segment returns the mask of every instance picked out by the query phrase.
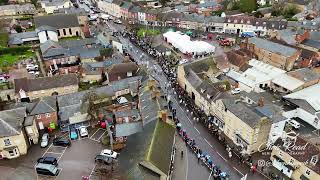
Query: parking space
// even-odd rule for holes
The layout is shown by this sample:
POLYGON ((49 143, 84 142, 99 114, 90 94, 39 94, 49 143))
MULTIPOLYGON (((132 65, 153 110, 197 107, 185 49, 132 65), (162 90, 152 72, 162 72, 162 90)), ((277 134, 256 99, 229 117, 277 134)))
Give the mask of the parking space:
POLYGON ((100 140, 103 136, 106 132, 107 134, 107 130, 105 129, 100 128, 98 129, 90 136, 89 135, 89 139, 94 140, 92 141, 100 142, 100 140))

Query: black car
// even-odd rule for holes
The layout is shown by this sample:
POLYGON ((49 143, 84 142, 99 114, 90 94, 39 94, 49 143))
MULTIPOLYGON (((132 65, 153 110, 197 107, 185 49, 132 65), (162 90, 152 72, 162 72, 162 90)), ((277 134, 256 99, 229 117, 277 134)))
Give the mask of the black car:
POLYGON ((102 155, 97 155, 95 158, 95 162, 99 163, 103 163, 107 165, 110 165, 113 161, 114 160, 110 157, 109 157, 102 155))
POLYGON ((53 145, 56 146, 61 146, 66 147, 71 145, 71 141, 69 139, 61 138, 63 137, 58 137, 53 140, 53 145))
POLYGON ((51 157, 47 156, 48 157, 42 157, 37 160, 38 163, 47 164, 49 164, 57 166, 58 164, 58 162, 56 158, 55 157, 51 157))

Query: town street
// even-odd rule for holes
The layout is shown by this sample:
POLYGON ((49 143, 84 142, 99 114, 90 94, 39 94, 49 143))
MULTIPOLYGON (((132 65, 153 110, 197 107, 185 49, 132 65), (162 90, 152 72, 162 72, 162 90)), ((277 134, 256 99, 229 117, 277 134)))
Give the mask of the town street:
MULTIPOLYGON (((196 144, 205 152, 209 154, 213 158, 213 163, 218 165, 222 170, 230 174, 230 179, 234 179, 237 180, 241 178, 246 174, 248 174, 248 179, 265 179, 267 178, 256 172, 253 176, 250 172, 250 169, 245 165, 239 163, 239 159, 236 157, 232 157, 231 159, 227 156, 227 152, 217 139, 211 135, 205 127, 197 123, 191 119, 189 114, 178 102, 176 98, 169 89, 168 95, 170 96, 170 99, 173 103, 173 108, 177 109, 177 116, 182 124, 183 129, 185 129, 189 137, 195 139, 196 144)), ((180 175, 185 177, 186 180, 192 180, 197 179, 202 180, 211 179, 209 170, 205 166, 198 162, 196 155, 191 151, 186 152, 188 158, 187 165, 188 168, 185 175, 180 175)), ((133 59, 140 64, 148 65, 148 69, 153 69, 157 72, 161 71, 161 67, 157 64, 155 64, 156 61, 140 49, 133 44, 127 39, 122 37, 119 37, 121 41, 126 48, 133 59), (143 58, 140 57, 144 54, 143 58)), ((160 83, 162 88, 166 93, 165 87, 168 82, 166 78, 163 73, 154 73, 152 74, 160 83)), ((109 22, 108 25, 112 30, 117 31, 122 31, 123 26, 116 25, 109 22)))

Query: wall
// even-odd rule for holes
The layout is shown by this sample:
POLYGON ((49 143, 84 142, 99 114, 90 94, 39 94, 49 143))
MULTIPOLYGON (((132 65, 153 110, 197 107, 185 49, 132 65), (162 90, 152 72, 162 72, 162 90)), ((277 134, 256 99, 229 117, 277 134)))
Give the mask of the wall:
POLYGON ((102 80, 102 78, 101 74, 97 75, 82 75, 82 78, 80 80, 83 82, 97 82, 102 80))
POLYGON ((16 158, 20 156, 21 155, 27 154, 27 142, 24 135, 22 131, 21 131, 19 135, 7 137, 0 138, 0 151, 2 151, 3 152, 0 152, 2 155, 3 156, 9 159, 16 158), (15 156, 10 156, 8 152, 2 150, 5 148, 11 147, 13 146, 17 146, 18 148, 18 154, 15 156), (5 139, 9 139, 11 143, 11 145, 7 146, 5 146, 4 141, 5 139))
POLYGON ((51 96, 53 92, 58 92, 59 95, 67 94, 77 92, 78 90, 78 85, 71 85, 73 86, 60 87, 53 89, 40 90, 38 91, 27 92, 27 97, 28 95, 31 100, 38 98, 47 96, 51 96))
POLYGON ((56 124, 54 125, 58 125, 57 120, 58 120, 57 116, 57 112, 50 112, 52 113, 48 113, 48 117, 47 118, 47 113, 35 115, 34 118, 38 129, 40 129, 40 125, 38 124, 42 123, 45 128, 48 127, 50 127, 50 123, 53 122, 56 124))
MULTIPOLYGON (((31 139, 32 139, 33 144, 38 144, 39 136, 39 134, 36 123, 35 124, 35 120, 33 120, 33 124, 30 126, 26 126, 25 128, 27 136, 31 139)), ((32 144, 31 141, 30 144, 32 144)))
POLYGON ((72 3, 69 1, 65 1, 63 4, 51 6, 46 6, 45 3, 41 3, 41 7, 44 8, 47 14, 51 14, 56 10, 63 8, 68 8, 72 7, 72 3))
POLYGON ((65 37, 70 37, 77 36, 77 32, 78 32, 78 36, 84 37, 83 33, 82 32, 80 27, 72 27, 68 28, 58 29, 58 37, 59 39, 65 37), (64 32, 65 29, 65 34, 64 32), (70 32, 71 29, 71 34, 70 32))

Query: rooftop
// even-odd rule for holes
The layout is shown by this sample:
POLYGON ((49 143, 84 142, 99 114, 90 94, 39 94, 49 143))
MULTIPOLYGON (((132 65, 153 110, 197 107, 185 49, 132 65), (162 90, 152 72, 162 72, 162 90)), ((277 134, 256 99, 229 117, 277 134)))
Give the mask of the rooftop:
POLYGON ((22 126, 23 126, 24 119, 26 115, 26 108, 24 107, 21 107, 17 108, 8 110, 0 111, 0 137, 7 137, 16 135, 20 134, 22 126))
POLYGON ((293 48, 286 46, 285 46, 281 44, 275 43, 271 41, 255 37, 251 38, 249 38, 249 43, 255 44, 256 47, 267 50, 268 51, 275 53, 280 54, 286 57, 291 57, 297 50, 293 48))
POLYGON ((77 16, 73 14, 53 14, 55 15, 38 16, 34 17, 35 26, 38 27, 45 25, 57 28, 58 29, 74 27, 80 27, 77 16))
POLYGON ((26 92, 36 91, 49 89, 74 85, 78 85, 78 81, 77 76, 76 74, 64 74, 66 75, 61 75, 50 77, 42 77, 34 79, 29 79, 25 78, 17 79, 14 80, 15 92, 18 93, 21 89, 25 91, 26 92))

